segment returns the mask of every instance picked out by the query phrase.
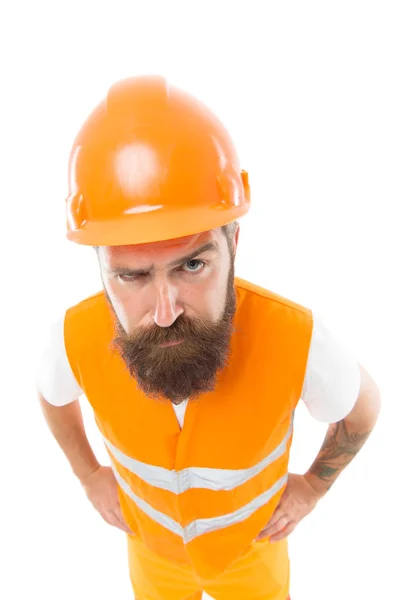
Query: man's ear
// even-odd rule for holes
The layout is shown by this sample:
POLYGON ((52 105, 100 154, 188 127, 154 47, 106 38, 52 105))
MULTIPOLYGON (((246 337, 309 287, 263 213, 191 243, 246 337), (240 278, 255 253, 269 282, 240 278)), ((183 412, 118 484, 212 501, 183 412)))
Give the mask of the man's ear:
POLYGON ((233 248, 234 256, 235 258, 238 242, 240 229, 240 225, 238 223, 234 238, 233 243, 233 248))

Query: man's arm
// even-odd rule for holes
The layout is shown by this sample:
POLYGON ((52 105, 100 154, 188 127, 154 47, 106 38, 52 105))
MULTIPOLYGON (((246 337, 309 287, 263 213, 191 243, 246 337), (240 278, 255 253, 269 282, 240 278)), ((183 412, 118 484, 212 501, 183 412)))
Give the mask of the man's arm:
POLYGON ((378 387, 365 369, 359 365, 361 376, 360 392, 356 404, 350 413, 343 420, 330 424, 323 444, 314 462, 304 476, 310 485, 316 490, 317 494, 321 497, 327 492, 344 468, 349 464, 368 438, 377 420, 380 411, 381 403, 378 387))
POLYGON ((97 470, 100 466, 86 437, 79 400, 76 400, 63 406, 55 406, 47 402, 39 391, 39 399, 42 410, 49 428, 57 442, 66 456, 74 473, 78 478, 82 482, 88 478, 93 472, 97 470))

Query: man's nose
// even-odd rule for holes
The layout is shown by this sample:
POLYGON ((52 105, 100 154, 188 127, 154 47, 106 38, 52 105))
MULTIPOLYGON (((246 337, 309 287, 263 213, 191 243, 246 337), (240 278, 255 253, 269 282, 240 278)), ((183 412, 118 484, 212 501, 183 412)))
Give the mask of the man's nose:
POLYGON ((156 303, 153 314, 153 319, 156 324, 161 327, 168 327, 172 325, 179 315, 183 313, 183 309, 178 302, 178 292, 177 288, 167 281, 163 281, 157 284, 156 295, 156 303))

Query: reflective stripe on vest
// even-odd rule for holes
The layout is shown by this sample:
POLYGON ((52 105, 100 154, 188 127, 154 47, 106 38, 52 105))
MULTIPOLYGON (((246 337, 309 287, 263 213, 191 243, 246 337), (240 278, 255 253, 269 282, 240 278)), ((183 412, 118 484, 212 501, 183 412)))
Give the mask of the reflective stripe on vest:
POLYGON ((171 492, 175 494, 179 494, 194 488, 200 488, 218 491, 222 490, 229 491, 245 483, 258 474, 270 464, 282 456, 286 451, 287 442, 292 433, 293 425, 293 417, 290 427, 282 442, 267 456, 258 463, 250 468, 237 470, 196 467, 185 468, 179 471, 169 470, 165 468, 147 464, 125 455, 103 436, 104 441, 111 453, 121 465, 139 477, 148 484, 171 492))
MULTIPOLYGON (((267 456, 254 466, 247 469, 240 469, 236 470, 192 467, 178 471, 170 470, 141 462, 125 455, 112 444, 104 438, 106 445, 115 459, 126 468, 152 486, 167 490, 177 494, 182 493, 192 488, 199 488, 228 491, 240 486, 255 476, 285 453, 287 449, 287 442, 292 434, 293 426, 293 414, 289 429, 281 443, 267 456)), ((184 527, 169 516, 154 508, 147 502, 135 494, 129 485, 111 462, 111 467, 120 486, 130 499, 150 518, 173 533, 179 535, 186 544, 202 534, 218 530, 243 521, 249 517, 258 509, 267 503, 287 482, 288 474, 284 475, 270 488, 236 511, 211 518, 199 519, 193 521, 184 527)))
POLYGON ((267 503, 283 486, 286 482, 288 477, 287 473, 270 488, 247 504, 236 511, 212 518, 195 520, 185 527, 183 527, 172 518, 157 510, 152 507, 146 502, 135 494, 127 483, 120 475, 113 465, 111 465, 116 478, 120 486, 123 490, 136 504, 144 513, 160 525, 183 538, 184 543, 188 543, 195 538, 203 534, 221 529, 242 521, 246 519, 259 508, 267 503))

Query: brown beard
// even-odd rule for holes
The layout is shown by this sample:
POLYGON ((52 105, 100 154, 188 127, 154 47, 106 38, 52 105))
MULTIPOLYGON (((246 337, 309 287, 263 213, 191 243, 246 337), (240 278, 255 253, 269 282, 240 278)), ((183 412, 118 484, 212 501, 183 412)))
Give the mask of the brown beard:
POLYGON ((236 309, 236 297, 234 283, 234 262, 231 261, 225 306, 222 316, 216 323, 208 322, 198 318, 187 318, 183 312, 169 328, 160 327, 155 324, 149 328, 139 330, 128 336, 116 316, 108 297, 108 301, 115 317, 115 327, 117 335, 114 339, 113 343, 124 361, 130 373, 135 379, 139 387, 146 395, 155 399, 167 399, 177 404, 187 398, 193 399, 205 392, 212 391, 215 385, 217 372, 227 364, 231 337, 233 332, 233 320, 236 309), (183 343, 168 347, 159 347, 159 344, 175 341, 184 338, 183 343))

